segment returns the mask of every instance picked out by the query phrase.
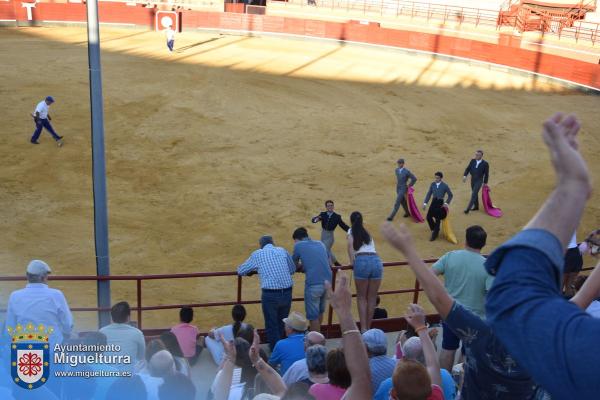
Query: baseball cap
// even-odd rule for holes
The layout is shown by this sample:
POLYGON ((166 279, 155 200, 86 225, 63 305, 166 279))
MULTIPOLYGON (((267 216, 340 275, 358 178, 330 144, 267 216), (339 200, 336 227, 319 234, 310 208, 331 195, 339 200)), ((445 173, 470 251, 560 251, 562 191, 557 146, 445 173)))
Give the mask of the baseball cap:
POLYGON ((52 272, 49 266, 44 261, 38 260, 33 260, 28 264, 26 272, 29 274, 34 275, 40 275, 47 274, 52 272))
POLYGON ((363 341, 371 353, 376 353, 378 354, 387 352, 387 339, 384 332, 379 329, 370 329, 362 334, 363 341))
POLYGON ((47 96, 45 100, 53 103, 54 102, 55 102, 54 98, 51 96, 47 96))
POLYGON ((402 158, 401 158, 397 160, 397 163, 402 164, 406 163, 404 162, 406 161, 402 158))

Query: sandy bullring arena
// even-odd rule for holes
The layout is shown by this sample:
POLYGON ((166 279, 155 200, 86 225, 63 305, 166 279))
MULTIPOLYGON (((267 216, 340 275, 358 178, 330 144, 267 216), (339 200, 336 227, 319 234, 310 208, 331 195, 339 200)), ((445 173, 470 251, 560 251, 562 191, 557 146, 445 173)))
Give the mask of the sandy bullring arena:
MULTIPOLYGON (((553 173, 540 133, 541 121, 556 111, 575 112, 582 121, 581 148, 597 181, 600 168, 600 97, 557 83, 484 65, 381 48, 324 41, 187 32, 177 35, 174 54, 167 51, 162 34, 135 30, 105 29, 101 30, 111 269, 112 274, 153 274, 206 271, 232 271, 256 249, 259 235, 272 234, 277 244, 293 250, 292 231, 299 226, 307 226, 312 237, 319 238, 320 227, 309 222, 330 198, 347 223, 350 212, 360 209, 384 262, 402 260, 380 236, 379 228, 395 201, 395 161, 401 156, 417 178, 416 199, 421 202, 435 171, 441 170, 454 193, 451 217, 459 245, 440 240, 430 243, 428 225, 409 222, 421 255, 427 259, 464 246, 464 228, 480 223, 489 233, 487 253, 523 226, 553 187, 553 173), (479 147, 490 164, 492 199, 506 214, 498 220, 479 212, 463 215, 471 187, 461 181, 465 166, 479 147)), ((0 220, 2 224, 0 275, 22 275, 29 259, 45 259, 57 275, 95 275, 91 165, 91 145, 86 30, 82 28, 45 28, 0 29, 0 98, 2 121, 0 140, 0 220), (61 149, 44 132, 37 147, 28 143, 34 127, 30 114, 37 103, 49 94, 57 100, 51 107, 54 127, 65 139, 61 149)), ((144 282, 143 305, 236 300, 234 277, 144 282)), ((96 306, 95 283, 54 282, 65 293, 71 307, 96 306)), ((586 209, 577 237, 582 240, 600 222, 600 192, 596 190, 586 209)), ((203 331, 228 320, 229 307, 197 311, 195 322, 203 331)), ((402 269, 385 269, 383 291, 414 285, 412 274, 402 269)), ((144 328, 165 327, 177 322, 177 310, 145 313, 144 328)), ((135 305, 135 283, 112 283, 112 301, 127 300, 135 305)), ((382 297, 391 316, 400 316, 412 296, 382 297)), ((259 298, 257 277, 244 278, 244 299, 259 298)), ((96 316, 75 312, 77 330, 95 328, 96 316)), ((342 262, 347 262, 344 233, 337 229, 334 250, 342 262)), ((24 282, 0 283, 0 309, 5 307, 8 294, 24 282)), ((249 322, 263 327, 259 306, 250 306, 249 322)), ((296 276, 295 296, 302 295, 303 276, 296 276)))

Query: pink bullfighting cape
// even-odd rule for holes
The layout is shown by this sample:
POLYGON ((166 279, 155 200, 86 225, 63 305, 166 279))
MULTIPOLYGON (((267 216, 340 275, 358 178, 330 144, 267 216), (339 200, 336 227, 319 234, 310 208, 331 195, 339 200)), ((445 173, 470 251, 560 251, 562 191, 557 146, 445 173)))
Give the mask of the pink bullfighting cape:
POLYGON ((407 190, 407 194, 406 194, 409 211, 410 214, 415 222, 419 223, 423 223, 424 219, 421 214, 417 205, 414 198, 414 189, 411 185, 407 190))
POLYGON ((498 208, 494 207, 490 195, 490 190, 489 185, 485 184, 482 189, 482 201, 484 208, 485 212, 489 215, 496 218, 500 218, 503 214, 502 210, 498 208))

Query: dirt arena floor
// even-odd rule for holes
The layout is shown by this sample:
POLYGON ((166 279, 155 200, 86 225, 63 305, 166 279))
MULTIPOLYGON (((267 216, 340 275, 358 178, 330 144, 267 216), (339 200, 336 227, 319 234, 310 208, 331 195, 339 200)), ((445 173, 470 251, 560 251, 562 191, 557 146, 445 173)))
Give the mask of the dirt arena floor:
MULTIPOLYGON (((234 270, 256 247, 260 234, 273 234, 276 243, 292 250, 292 230, 306 225, 315 239, 321 230, 309 221, 330 197, 346 220, 353 210, 361 210, 384 261, 403 259, 382 240, 378 227, 390 211, 395 198, 395 160, 402 156, 419 179, 415 196, 421 201, 435 170, 442 170, 454 193, 452 223, 461 243, 456 246, 440 239, 431 245, 426 224, 409 223, 423 257, 435 257, 462 246, 464 228, 479 223, 489 232, 488 252, 522 227, 539 206, 554 184, 548 157, 540 136, 540 122, 556 110, 576 111, 583 122, 581 145, 594 175, 600 170, 599 97, 496 68, 375 48, 305 40, 235 36, 190 32, 177 36, 175 53, 169 54, 160 33, 105 28, 101 31, 109 208, 111 272, 115 274, 144 274, 234 270), (469 185, 461 182, 462 172, 477 148, 482 148, 491 166, 490 184, 494 201, 506 214, 498 221, 479 212, 462 215, 470 193, 469 185)), ((22 275, 29 259, 46 259, 56 275, 95 274, 91 172, 90 120, 86 36, 84 28, 9 28, 0 30, 0 102, 3 129, 0 138, 0 219, 2 223, 0 275, 22 275), (59 149, 45 132, 38 147, 28 143, 34 127, 30 115, 37 103, 49 94, 57 100, 50 110, 56 130, 65 137, 65 146, 59 149)), ((144 305, 235 300, 235 278, 144 283, 144 305)), ((95 305, 95 284, 72 283, 52 284, 64 290, 72 307, 95 305)), ((600 190, 595 190, 578 233, 580 239, 600 223, 600 190)), ((228 307, 198 312, 195 321, 203 330, 228 320, 228 307)), ((414 280, 409 271, 386 269, 383 289, 413 286, 414 280)), ((144 327, 164 327, 177 321, 177 311, 149 313, 144 319, 144 327)), ((125 299, 135 303, 134 283, 114 283, 113 302, 125 299)), ((411 296, 384 296, 383 305, 394 315, 400 315, 411 296)), ((257 277, 245 278, 244 299, 258 297, 257 277)), ((76 313, 78 330, 94 327, 95 317, 76 313)), ((22 284, 0 283, 0 306, 4 307, 9 292, 22 284)), ((338 230, 334 250, 346 262, 344 234, 338 230)), ((252 305, 249 321, 262 327, 259 308, 252 305)), ((298 276, 295 294, 302 295, 303 278, 298 276)))

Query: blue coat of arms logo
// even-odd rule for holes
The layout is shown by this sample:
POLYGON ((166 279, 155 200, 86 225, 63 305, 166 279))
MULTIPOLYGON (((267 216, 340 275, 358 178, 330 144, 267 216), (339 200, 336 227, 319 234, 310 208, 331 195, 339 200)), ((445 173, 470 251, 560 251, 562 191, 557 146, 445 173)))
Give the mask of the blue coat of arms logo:
POLYGON ((47 382, 50 370, 50 355, 48 337, 53 331, 52 327, 46 328, 44 325, 34 326, 31 322, 24 327, 20 324, 13 328, 8 326, 8 331, 11 338, 11 375, 14 383, 25 389, 35 389, 47 382))

